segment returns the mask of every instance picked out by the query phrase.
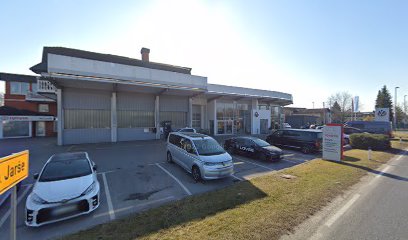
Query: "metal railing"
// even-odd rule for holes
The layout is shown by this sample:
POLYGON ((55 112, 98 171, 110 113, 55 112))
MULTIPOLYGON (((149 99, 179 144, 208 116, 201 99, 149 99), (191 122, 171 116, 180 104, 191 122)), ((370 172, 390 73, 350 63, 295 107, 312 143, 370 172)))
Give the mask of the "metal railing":
POLYGON ((40 93, 56 93, 57 89, 56 88, 50 81, 38 79, 37 82, 37 91, 40 93))

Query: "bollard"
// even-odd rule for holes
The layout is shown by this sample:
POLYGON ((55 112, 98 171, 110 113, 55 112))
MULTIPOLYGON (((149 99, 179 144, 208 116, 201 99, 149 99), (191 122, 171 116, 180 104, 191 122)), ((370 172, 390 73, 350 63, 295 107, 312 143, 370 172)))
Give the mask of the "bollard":
POLYGON ((371 160, 371 155, 372 151, 371 148, 368 148, 368 160, 371 160))
POLYGON ((402 137, 401 136, 399 142, 401 145, 402 141, 402 137))

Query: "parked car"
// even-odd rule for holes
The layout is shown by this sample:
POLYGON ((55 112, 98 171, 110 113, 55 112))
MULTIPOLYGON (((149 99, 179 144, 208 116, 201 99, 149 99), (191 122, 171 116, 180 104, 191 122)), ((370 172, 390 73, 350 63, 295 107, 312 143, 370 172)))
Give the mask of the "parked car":
POLYGON ((273 145, 284 147, 299 149, 306 154, 313 152, 317 152, 321 150, 322 136, 322 130, 306 129, 284 129, 282 130, 277 130, 267 137, 266 141, 273 145))
POLYGON ((184 128, 178 129, 174 132, 189 132, 196 133, 196 130, 193 128, 186 127, 184 128))
POLYGON ((288 123, 283 123, 283 127, 286 128, 292 128, 290 124, 288 123))
MULTIPOLYGON (((0 195, 0 206, 4 205, 3 204, 8 198, 11 194, 11 189, 9 190, 4 193, 0 195)), ((20 190, 21 186, 21 182, 20 182, 16 185, 17 189, 17 193, 20 190)))
POLYGON ((45 164, 40 173, 34 175, 35 183, 32 191, 29 195, 26 201, 26 217, 25 222, 27 226, 36 227, 90 213, 99 207, 99 202, 100 186, 97 179, 96 166, 90 159, 86 152, 77 152, 73 153, 62 153, 53 155, 45 164))
POLYGON ((363 131, 357 128, 356 128, 345 126, 343 129, 343 135, 344 141, 344 145, 346 145, 350 144, 350 135, 356 133, 363 133, 363 131))
POLYGON ((392 128, 391 122, 370 121, 350 121, 345 123, 345 126, 360 129, 361 131, 370 133, 375 134, 382 134, 386 135, 390 137, 393 137, 392 128))
POLYGON ((268 161, 277 161, 283 157, 283 151, 279 148, 271 145, 265 141, 261 139, 253 137, 237 137, 235 138, 227 139, 224 144, 224 149, 231 153, 252 157, 263 160, 268 161))
POLYGON ((169 135, 167 143, 167 161, 171 163, 175 162, 182 167, 188 172, 191 173, 195 181, 215 179, 227 177, 233 174, 233 168, 232 157, 220 146, 218 142, 209 136, 202 134, 186 132, 174 132, 169 135))

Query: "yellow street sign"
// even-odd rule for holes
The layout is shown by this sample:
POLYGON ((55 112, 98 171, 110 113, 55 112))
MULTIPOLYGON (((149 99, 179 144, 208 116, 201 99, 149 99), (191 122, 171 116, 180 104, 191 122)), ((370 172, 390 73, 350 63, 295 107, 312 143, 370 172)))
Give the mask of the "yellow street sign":
POLYGON ((4 157, 0 159, 0 195, 17 184, 28 176, 29 172, 29 151, 27 150, 21 152, 4 157))

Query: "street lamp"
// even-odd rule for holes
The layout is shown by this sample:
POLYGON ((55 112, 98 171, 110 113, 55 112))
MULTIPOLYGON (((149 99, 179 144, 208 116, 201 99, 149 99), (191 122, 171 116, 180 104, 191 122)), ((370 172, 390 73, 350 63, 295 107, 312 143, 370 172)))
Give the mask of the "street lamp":
POLYGON ((395 87, 395 94, 394 109, 394 116, 393 121, 394 129, 396 129, 397 125, 397 116, 396 112, 397 102, 397 89, 400 87, 395 87))
POLYGON ((403 102, 404 106, 404 111, 406 115, 407 113, 406 99, 407 95, 404 95, 404 104, 403 102))

